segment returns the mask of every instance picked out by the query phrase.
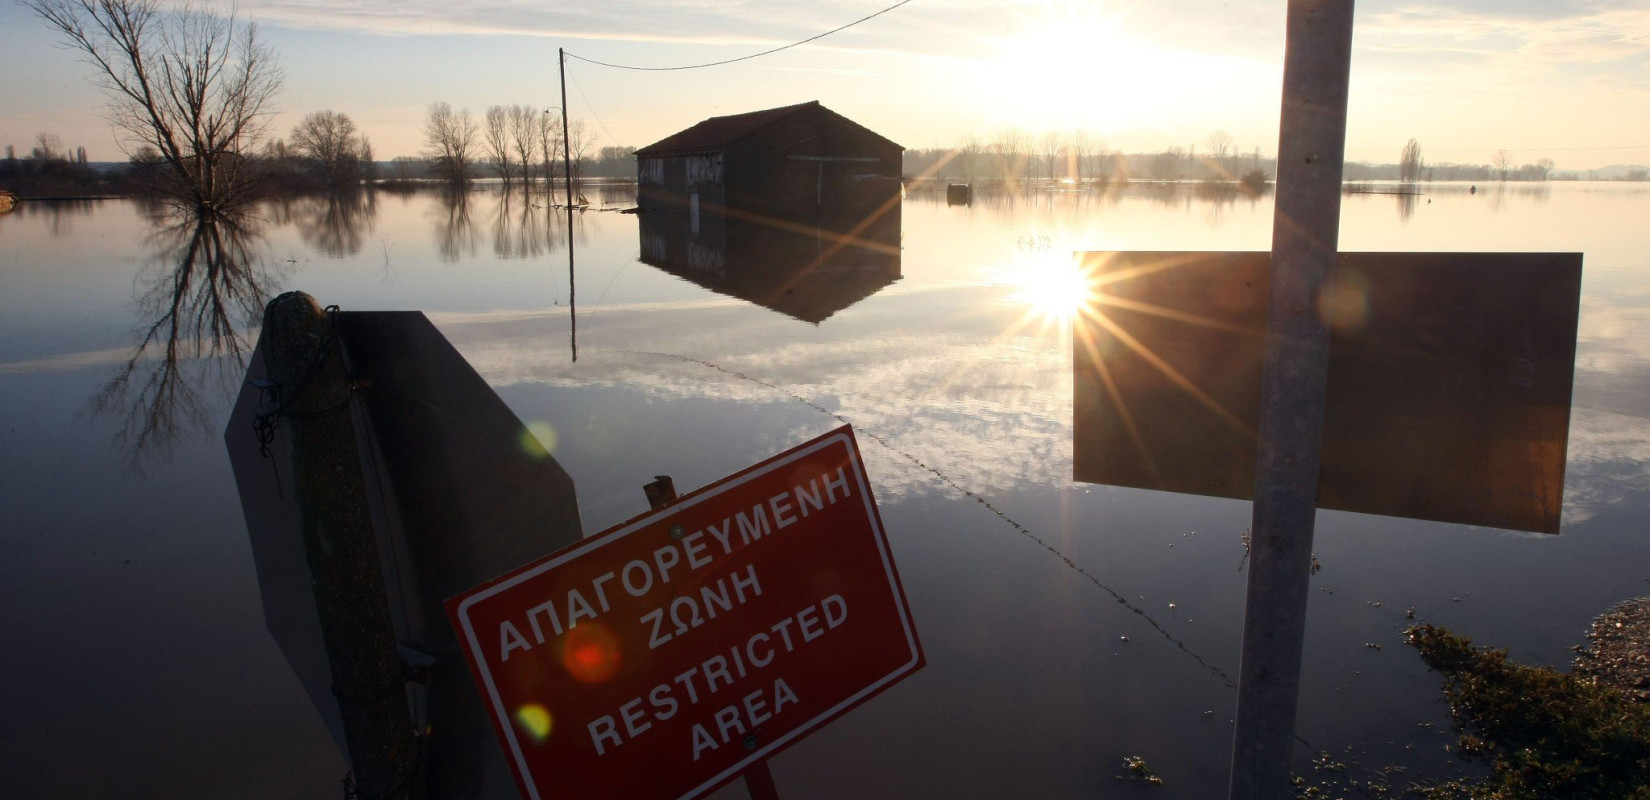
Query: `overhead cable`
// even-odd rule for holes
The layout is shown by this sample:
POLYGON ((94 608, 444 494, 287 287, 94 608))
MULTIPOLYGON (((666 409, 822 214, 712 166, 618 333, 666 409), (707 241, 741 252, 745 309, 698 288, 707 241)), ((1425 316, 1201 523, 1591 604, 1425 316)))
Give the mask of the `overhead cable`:
POLYGON ((745 56, 702 64, 661 67, 650 67, 609 63, 581 56, 564 50, 565 56, 589 63, 610 68, 640 71, 672 71, 694 69, 724 65, 752 59, 768 55, 809 43, 850 28, 905 5, 914 0, 901 0, 895 4, 864 17, 836 28, 796 42, 745 56))

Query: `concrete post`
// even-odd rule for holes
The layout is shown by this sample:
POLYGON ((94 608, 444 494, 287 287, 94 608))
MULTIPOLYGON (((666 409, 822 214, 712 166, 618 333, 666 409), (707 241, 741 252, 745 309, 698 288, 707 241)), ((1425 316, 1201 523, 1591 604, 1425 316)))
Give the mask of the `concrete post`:
POLYGON ((308 294, 288 291, 266 305, 262 332, 267 375, 280 386, 278 424, 287 427, 293 448, 291 472, 305 550, 356 786, 364 799, 423 798, 424 790, 419 757, 367 502, 365 485, 349 403, 350 391, 337 341, 325 310, 308 294))
POLYGON ((1303 645, 1327 378, 1329 332, 1317 309, 1318 294, 1336 261, 1353 15, 1353 0, 1289 0, 1268 322, 1262 389, 1256 483, 1230 795, 1231 800, 1279 800, 1292 796, 1289 779, 1303 645))

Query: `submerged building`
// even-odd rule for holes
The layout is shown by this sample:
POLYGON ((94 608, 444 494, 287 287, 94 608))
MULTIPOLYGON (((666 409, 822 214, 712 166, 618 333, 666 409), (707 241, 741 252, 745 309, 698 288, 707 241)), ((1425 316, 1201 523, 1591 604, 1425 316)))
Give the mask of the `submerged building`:
POLYGON ((807 103, 728 116, 713 117, 638 150, 638 205, 645 210, 766 216, 840 218, 873 216, 898 203, 903 147, 814 101, 807 103))

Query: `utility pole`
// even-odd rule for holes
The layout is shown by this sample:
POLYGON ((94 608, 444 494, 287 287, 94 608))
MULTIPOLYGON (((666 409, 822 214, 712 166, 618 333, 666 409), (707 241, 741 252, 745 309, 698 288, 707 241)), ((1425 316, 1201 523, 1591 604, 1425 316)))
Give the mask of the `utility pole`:
POLYGON ((1316 307, 1320 289, 1336 261, 1353 15, 1353 0, 1289 0, 1270 285, 1245 618, 1229 800, 1277 800, 1291 796, 1288 782, 1298 698, 1327 381, 1328 330, 1316 307))
POLYGON ((566 194, 567 236, 569 271, 570 329, 570 344, 573 362, 577 362, 576 327, 576 288, 574 274, 573 187, 571 173, 571 146, 569 130, 565 69, 565 49, 558 48, 563 136, 564 166, 564 175, 566 183, 566 194))
MULTIPOLYGON (((564 48, 558 48, 558 54, 562 115, 564 162, 564 175, 566 182, 567 205, 570 210, 573 206, 573 187, 571 173, 571 159, 568 117, 568 110, 566 90, 565 63, 565 52, 564 48)), ((571 228, 569 234, 571 242, 571 228)))

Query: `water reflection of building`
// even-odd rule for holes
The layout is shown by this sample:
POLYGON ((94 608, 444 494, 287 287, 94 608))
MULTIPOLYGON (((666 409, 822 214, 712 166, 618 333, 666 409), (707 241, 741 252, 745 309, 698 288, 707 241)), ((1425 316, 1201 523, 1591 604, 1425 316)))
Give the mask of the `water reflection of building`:
MULTIPOLYGON (((1570 410, 1581 265, 1580 254, 1365 254, 1343 254, 1318 310, 1333 323, 1318 505, 1325 508, 1544 532, 1558 531, 1570 410)), ((1077 320, 1074 332, 1074 477, 1078 481, 1244 499, 1252 497, 1269 266, 1267 253, 1094 253, 1084 261, 1100 289, 1095 306, 1077 320)))
POLYGON ((638 204, 645 209, 738 214, 837 215, 864 217, 876 213, 892 188, 899 187, 903 147, 814 102, 741 114, 711 118, 638 150, 638 204))
POLYGON ((832 224, 816 219, 797 220, 646 211, 639 213, 641 261, 721 294, 743 299, 804 321, 818 323, 900 279, 900 215, 897 194, 892 194, 893 202, 885 213, 857 223, 832 224))

